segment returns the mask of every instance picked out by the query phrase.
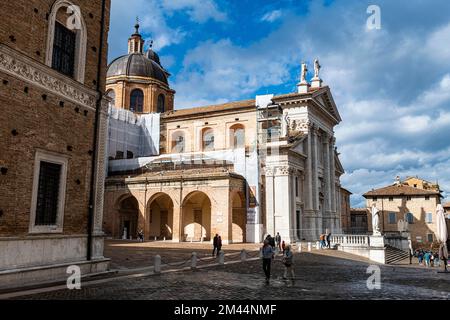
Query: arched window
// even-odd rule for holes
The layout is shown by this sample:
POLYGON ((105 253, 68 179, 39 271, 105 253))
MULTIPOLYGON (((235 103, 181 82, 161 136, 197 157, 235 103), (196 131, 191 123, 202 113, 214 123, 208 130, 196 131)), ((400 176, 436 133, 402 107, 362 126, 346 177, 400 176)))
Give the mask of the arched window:
POLYGON ((165 96, 162 94, 161 93, 158 97, 157 106, 157 113, 161 113, 165 112, 165 96))
POLYGON ((172 148, 171 152, 174 153, 181 153, 185 152, 185 136, 183 132, 175 132, 172 136, 172 148))
POLYGON ((115 106, 115 91, 112 89, 111 89, 107 91, 106 95, 111 99, 110 106, 115 106))
POLYGON ((409 223, 411 224, 414 223, 414 218, 412 213, 407 213, 405 216, 405 220, 409 223))
POLYGON ((130 99, 130 111, 135 112, 143 112, 143 101, 144 97, 143 92, 139 89, 135 89, 131 92, 130 99))
POLYGON ((202 150, 205 151, 213 151, 214 149, 214 134, 213 129, 209 128, 205 128, 202 132, 202 150))
POLYGON ((68 76, 72 77, 79 82, 84 83, 86 57, 87 31, 83 17, 79 7, 66 0, 56 0, 52 6, 48 19, 48 28, 46 54, 46 65, 68 76))
POLYGON ((233 125, 230 129, 230 144, 233 149, 246 147, 245 146, 245 131, 243 125, 239 124, 235 124, 237 125, 233 125))

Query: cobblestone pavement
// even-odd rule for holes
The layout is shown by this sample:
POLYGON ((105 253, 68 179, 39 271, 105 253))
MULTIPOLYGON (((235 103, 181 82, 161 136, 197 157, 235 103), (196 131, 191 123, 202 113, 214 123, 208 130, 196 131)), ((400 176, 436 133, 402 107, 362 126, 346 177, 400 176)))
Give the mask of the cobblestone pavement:
MULTIPOLYGON (((160 255, 163 263, 175 264, 179 262, 185 261, 191 258, 192 252, 196 252, 198 256, 202 260, 199 264, 212 263, 212 245, 209 243, 183 243, 181 249, 179 243, 173 243, 169 241, 163 242, 164 241, 146 242, 142 243, 134 241, 108 240, 105 243, 105 249, 104 253, 105 257, 111 258, 110 269, 122 270, 148 267, 154 264, 154 256, 160 255)), ((243 249, 250 251, 255 251, 259 250, 260 244, 231 244, 229 245, 224 245, 222 249, 226 255, 230 254, 236 256, 243 249)))
MULTIPOLYGON (((269 284, 265 283, 260 260, 215 266, 191 271, 173 272, 135 278, 117 279, 105 283, 82 286, 82 290, 61 290, 19 297, 14 299, 111 299, 115 300, 126 299, 163 299, 174 300, 197 299, 275 299, 441 299, 450 299, 450 274, 437 273, 437 268, 431 269, 415 266, 379 266, 381 270, 381 289, 368 290, 366 283, 369 276, 366 272, 370 262, 364 259, 345 253, 332 250, 295 253, 295 281, 282 280, 283 268, 279 256, 272 266, 272 278, 269 284)), ((189 248, 183 252, 187 254, 193 248, 189 248)), ((152 248, 146 254, 156 249, 152 248)))

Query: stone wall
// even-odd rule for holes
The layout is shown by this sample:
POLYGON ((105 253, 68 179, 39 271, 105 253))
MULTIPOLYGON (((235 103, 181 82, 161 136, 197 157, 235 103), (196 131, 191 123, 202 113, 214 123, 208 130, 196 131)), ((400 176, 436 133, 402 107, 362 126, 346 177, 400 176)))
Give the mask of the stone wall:
MULTIPOLYGON (((433 234, 434 241, 436 239, 435 235, 436 231, 436 207, 440 200, 437 195, 430 195, 429 200, 425 200, 425 196, 411 196, 411 200, 407 200, 407 196, 401 196, 393 197, 391 201, 388 197, 377 197, 377 201, 375 203, 372 198, 366 199, 367 207, 371 207, 374 202, 379 210, 383 212, 380 218, 380 224, 382 232, 398 232, 398 227, 397 223, 400 219, 405 220, 405 213, 412 213, 414 217, 413 223, 408 225, 412 240, 414 244, 427 244, 427 234, 433 234), (389 223, 389 212, 396 213, 396 219, 394 224, 389 223), (432 222, 427 224, 426 220, 426 213, 432 213, 432 222)), ((372 231, 371 220, 371 216, 368 220, 369 224, 369 231, 372 231)))

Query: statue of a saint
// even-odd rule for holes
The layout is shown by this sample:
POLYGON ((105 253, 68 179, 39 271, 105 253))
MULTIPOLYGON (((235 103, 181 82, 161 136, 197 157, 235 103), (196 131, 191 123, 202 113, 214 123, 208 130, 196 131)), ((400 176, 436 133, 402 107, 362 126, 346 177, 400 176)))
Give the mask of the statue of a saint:
POLYGON ((371 210, 372 217, 372 221, 373 235, 381 235, 379 224, 379 210, 377 209, 375 204, 373 204, 371 210))
POLYGON ((314 62, 314 77, 315 79, 319 79, 319 72, 321 67, 319 63, 319 60, 316 58, 314 62))
POLYGON ((306 79, 306 75, 308 71, 307 66, 307 64, 306 63, 302 63, 301 66, 301 76, 300 81, 301 83, 305 83, 307 82, 306 79))

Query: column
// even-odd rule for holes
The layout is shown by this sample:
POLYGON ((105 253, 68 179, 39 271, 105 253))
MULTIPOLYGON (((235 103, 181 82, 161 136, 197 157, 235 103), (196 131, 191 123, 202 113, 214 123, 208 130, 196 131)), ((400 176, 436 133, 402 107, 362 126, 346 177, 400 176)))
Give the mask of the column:
POLYGON ((330 159, 331 165, 330 165, 331 185, 331 196, 332 194, 331 203, 331 209, 332 213, 337 211, 336 204, 336 186, 335 171, 336 173, 335 164, 335 138, 331 136, 330 151, 330 159))
POLYGON ((107 134, 108 136, 107 127, 107 122, 108 102, 106 99, 102 99, 100 106, 98 130, 95 134, 97 134, 97 149, 95 150, 96 158, 94 181, 95 190, 94 191, 93 209, 94 213, 93 222, 93 237, 91 247, 92 259, 99 259, 103 258, 104 242, 104 235, 102 227, 103 221, 104 192, 106 169, 106 158, 107 134))
POLYGON ((311 125, 308 130, 307 159, 306 178, 307 184, 305 189, 306 191, 307 197, 305 200, 306 206, 306 210, 312 210, 313 208, 313 184, 312 179, 313 175, 312 158, 313 157, 312 144, 313 135, 312 130, 313 130, 311 125))
POLYGON ((274 169, 272 168, 266 168, 265 173, 266 181, 265 191, 266 189, 266 232, 271 234, 272 235, 273 235, 274 229, 274 218, 275 212, 274 207, 275 205, 274 190, 273 186, 274 182, 274 169))
POLYGON ((290 195, 291 191, 290 180, 290 171, 288 166, 278 166, 276 170, 274 178, 274 196, 275 200, 274 213, 274 221, 273 234, 271 233, 272 236, 278 232, 279 232, 282 238, 287 239, 290 243, 293 239, 290 237, 291 219, 290 220, 291 213, 291 199, 290 195))
POLYGON ((289 195, 290 200, 289 203, 289 232, 290 238, 291 238, 293 242, 296 238, 295 236, 296 232, 295 227, 296 229, 296 196, 295 192, 296 188, 296 178, 297 174, 296 170, 293 169, 289 171, 290 190, 289 195))
POLYGON ((181 233, 181 215, 182 209, 180 205, 174 202, 173 212, 173 216, 172 235, 172 242, 181 242, 183 239, 181 233))
POLYGON ((330 149, 329 138, 328 134, 325 134, 324 151, 325 152, 324 159, 324 174, 326 190, 324 190, 324 193, 326 193, 325 200, 327 213, 330 214, 330 211, 332 211, 331 206, 332 199, 331 188, 333 181, 331 174, 330 155, 330 149))
POLYGON ((319 208, 319 189, 318 168, 318 128, 316 125, 313 130, 313 157, 314 155, 313 164, 313 194, 314 204, 313 208, 318 212, 319 208))

